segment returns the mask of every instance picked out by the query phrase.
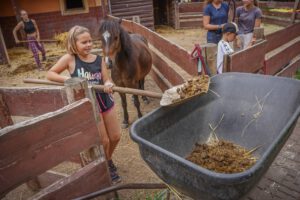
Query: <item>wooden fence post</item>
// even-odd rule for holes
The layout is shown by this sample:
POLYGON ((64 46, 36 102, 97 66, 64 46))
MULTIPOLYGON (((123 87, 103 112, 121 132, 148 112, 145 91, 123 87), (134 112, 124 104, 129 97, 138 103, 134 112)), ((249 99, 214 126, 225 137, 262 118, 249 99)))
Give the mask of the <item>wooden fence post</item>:
POLYGON ((179 16, 180 12, 179 14, 179 4, 176 0, 175 3, 175 29, 180 29, 180 25, 179 16))
MULTIPOLYGON (((88 97, 91 101, 93 106, 94 114, 95 119, 97 124, 100 122, 99 113, 99 112, 96 106, 97 104, 95 103, 96 99, 94 95, 94 92, 88 86, 88 84, 86 80, 82 78, 72 78, 67 80, 66 80, 64 84, 66 87, 65 86, 66 95, 65 99, 66 98, 65 102, 68 104, 72 103, 76 101, 88 97)), ((105 158, 105 154, 102 145, 100 146, 96 146, 91 148, 91 149, 84 151, 80 153, 80 157, 82 165, 84 166, 92 162, 98 158, 100 157, 105 158)), ((100 139, 100 135, 99 133, 99 137, 100 139)), ((100 145, 100 140, 99 143, 100 145)))
POLYGON ((300 1, 300 0, 296 0, 294 5, 293 12, 291 19, 291 23, 294 24, 295 22, 296 17, 297 15, 297 11, 299 7, 300 3, 299 5, 300 1))
POLYGON ((217 56, 216 57, 217 51, 217 45, 212 43, 208 43, 202 46, 204 52, 204 56, 210 72, 212 76, 217 74, 216 66, 217 66, 216 60, 217 56))
POLYGON ((256 39, 256 42, 254 43, 257 43, 265 39, 264 32, 264 28, 262 27, 255 27, 254 30, 253 35, 256 39))
POLYGON ((0 116, 1 114, 0 123, 0 128, 4 128, 5 127, 13 124, 13 123, 9 110, 8 106, 6 104, 5 99, 4 101, 3 96, 0 92, 0 116))
POLYGON ((0 28, 0 64, 6 64, 10 65, 10 61, 7 51, 5 43, 2 32, 1 27, 0 28))
POLYGON ((231 71, 231 67, 230 64, 231 66, 230 60, 231 62, 230 58, 230 55, 224 55, 223 60, 223 72, 230 72, 231 71))

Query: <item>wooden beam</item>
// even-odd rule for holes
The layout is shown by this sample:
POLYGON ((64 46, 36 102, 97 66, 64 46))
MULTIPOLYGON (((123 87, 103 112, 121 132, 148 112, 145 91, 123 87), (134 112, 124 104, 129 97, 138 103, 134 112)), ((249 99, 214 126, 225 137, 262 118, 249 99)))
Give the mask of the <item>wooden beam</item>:
POLYGON ((104 18, 105 17, 107 13, 106 12, 106 8, 105 1, 103 0, 101 0, 102 16, 104 18))
POLYGON ((180 21, 179 17, 179 13, 180 15, 179 10, 179 6, 177 1, 175 1, 175 29, 180 29, 180 22, 179 19, 180 21))
POLYGON ((155 68, 157 67, 152 66, 152 68, 149 74, 161 90, 164 91, 172 87, 172 84, 159 72, 160 71, 155 68))
POLYGON ((175 85, 182 84, 184 81, 183 77, 177 72, 165 61, 153 51, 151 51, 153 61, 153 65, 155 65, 155 66, 164 76, 172 85, 175 85))
POLYGON ((76 102, 54 112, 45 114, 33 119, 28 120, 0 130, 0 145, 1 149, 0 154, 0 172, 1 176, 0 185, 0 193, 6 193, 20 184, 26 181, 68 159, 72 156, 99 143, 99 136, 97 126, 94 117, 91 102, 87 99, 83 99, 76 102))
POLYGON ((293 78, 295 75, 298 69, 299 71, 300 67, 300 56, 298 56, 292 60, 289 65, 286 66, 286 67, 276 74, 276 76, 281 76, 293 78))
POLYGON ((49 170, 44 173, 38 176, 37 178, 41 188, 45 188, 51 185, 55 182, 62 179, 63 178, 68 177, 69 175, 62 173, 60 173, 55 171, 49 170))
POLYGON ((8 55, 6 46, 3 36, 2 31, 0 26, 0 64, 8 64, 9 66, 11 65, 10 60, 8 55))
POLYGON ((206 60, 207 66, 209 68, 211 75, 212 76, 217 74, 217 70, 216 68, 217 64, 216 59, 217 49, 217 45, 212 43, 209 43, 201 46, 203 54, 204 59, 206 60))
POLYGON ((296 23, 285 28, 270 34, 266 35, 265 38, 267 40, 267 44, 266 51, 267 52, 271 51, 281 46, 299 36, 300 30, 300 23, 296 23))
MULTIPOLYGON (((86 98, 86 97, 90 99, 90 101, 92 104, 92 108, 95 120, 97 125, 97 130, 100 137, 100 131, 99 133, 98 125, 100 121, 100 115, 99 110, 97 106, 96 100, 95 93, 94 89, 92 89, 88 88, 88 84, 86 80, 82 78, 72 78, 67 80, 66 80, 64 84, 66 87, 65 86, 65 91, 66 95, 65 98, 68 103, 71 103, 80 99, 86 98)), ((81 162, 83 166, 86 165, 96 159, 100 157, 105 159, 105 155, 104 150, 102 146, 100 146, 100 142, 97 142, 98 146, 95 146, 80 153, 81 162)))
POLYGON ((287 43, 279 48, 275 49, 274 51, 270 52, 266 55, 266 74, 270 75, 274 75, 284 67, 288 65, 292 59, 299 55, 299 51, 296 50, 300 49, 300 35, 299 37, 287 43))
POLYGON ((63 107, 65 104, 62 97, 64 92, 61 87, 29 87, 31 88, 25 87, 9 87, 5 88, 5 87, 0 88, 0 92, 3 96, 3 98, 7 105, 10 112, 10 115, 15 116, 30 116, 34 117, 48 112, 51 112, 63 107))
POLYGON ((0 128, 4 128, 5 127, 13 124, 13 123, 9 109, 3 97, 3 93, 2 95, 0 91, 0 116, 1 114, 0 123, 0 128))
POLYGON ((262 27, 255 27, 254 30, 253 35, 256 39, 257 41, 265 39, 264 32, 264 28, 262 27))
POLYGON ((105 161, 102 159, 97 159, 76 172, 70 176, 63 179, 59 181, 40 192, 31 197, 30 200, 49 200, 58 199, 56 200, 63 199, 73 199, 80 196, 85 195, 110 186, 109 182, 110 178, 106 165, 105 161))
POLYGON ((298 8, 299 8, 300 0, 295 0, 295 2, 292 15, 291 18, 291 23, 294 24, 295 22, 296 17, 298 8))
MULTIPOLYGON (((176 44, 169 41, 165 38, 156 33, 149 29, 136 23, 127 20, 123 20, 122 23, 122 27, 129 32, 140 34, 144 36, 148 41, 152 45, 161 52, 168 58, 174 62, 184 70, 191 75, 197 76, 197 69, 193 60, 190 59, 190 55, 188 51, 181 47, 176 44)), ((111 18, 115 18, 117 17, 109 16, 111 18)))

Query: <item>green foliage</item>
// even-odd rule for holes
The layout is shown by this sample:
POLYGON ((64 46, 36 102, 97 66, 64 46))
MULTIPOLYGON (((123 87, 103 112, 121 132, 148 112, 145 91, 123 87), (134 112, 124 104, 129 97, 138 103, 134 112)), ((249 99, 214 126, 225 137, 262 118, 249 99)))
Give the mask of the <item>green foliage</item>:
POLYGON ((300 69, 298 69, 295 76, 296 79, 300 80, 300 69))
POLYGON ((167 190, 163 190, 163 191, 156 193, 152 196, 153 195, 149 196, 151 195, 147 195, 146 200, 162 200, 166 199, 167 190))

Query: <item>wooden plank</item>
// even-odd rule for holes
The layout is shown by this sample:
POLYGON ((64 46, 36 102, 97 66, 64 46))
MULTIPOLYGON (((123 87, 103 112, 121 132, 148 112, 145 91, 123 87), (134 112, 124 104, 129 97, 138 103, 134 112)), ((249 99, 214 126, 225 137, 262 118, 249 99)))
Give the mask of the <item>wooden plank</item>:
POLYGON ((13 126, 10 126, 0 130, 0 145, 1 149, 0 154, 0 172, 1 176, 0 185, 0 193, 5 193, 22 183, 37 175, 42 173, 49 169, 66 160, 77 153, 86 149, 96 144, 100 144, 97 126, 93 114, 92 105, 88 99, 83 99, 54 112, 45 114, 33 119, 21 122, 13 126))
POLYGON ((300 37, 299 37, 295 39, 286 44, 281 47, 277 49, 273 52, 269 52, 266 56, 266 74, 273 75, 275 74, 281 69, 287 65, 288 65, 291 60, 298 55, 299 55, 299 51, 296 50, 299 49, 300 49, 300 37))
POLYGON ((164 91, 172 87, 172 85, 154 66, 152 66, 152 68, 149 74, 161 90, 164 91))
POLYGON ((297 14, 297 9, 298 9, 300 4, 300 0, 295 0, 294 8, 293 9, 293 13, 291 18, 291 22, 294 23, 295 23, 295 21, 297 14))
POLYGON ((300 23, 297 23, 275 32, 271 34, 266 35, 265 38, 267 40, 267 44, 266 51, 267 52, 271 51, 281 46, 299 36, 300 30, 300 23))
POLYGON ((26 87, 0 88, 0 92, 3 96, 4 101, 5 101, 12 116, 32 116, 32 117, 56 110, 63 107, 64 103, 62 97, 63 90, 62 92, 61 87, 29 87, 31 88, 26 87))
POLYGON ((229 56, 227 69, 231 72, 244 72, 253 73, 257 71, 263 67, 264 66, 265 54, 265 50, 267 42, 263 40, 263 42, 256 44, 253 46, 249 48, 234 53, 229 56))
POLYGON ((62 179, 63 178, 68 177, 68 175, 63 173, 56 172, 51 170, 49 170, 44 173, 38 176, 37 179, 39 183, 41 188, 45 188, 49 186, 55 182, 62 179))
POLYGON ((160 72, 161 73, 162 73, 167 80, 170 81, 171 84, 174 85, 182 84, 184 81, 183 77, 179 74, 166 62, 159 56, 153 51, 151 51, 152 55, 152 59, 153 63, 160 72))
POLYGON ((175 1, 175 29, 180 29, 179 16, 179 6, 177 1, 175 1))
POLYGON ((180 3, 179 6, 179 12, 181 13, 192 12, 196 12, 198 13, 203 12, 204 4, 204 2, 192 2, 190 3, 180 3))
POLYGON ((131 30, 132 32, 137 33, 142 35, 157 49, 161 52, 169 59, 174 62, 183 69, 191 75, 197 75, 197 69, 194 67, 194 63, 190 58, 189 52, 185 50, 185 49, 170 41, 169 41, 163 37, 156 33, 138 24, 124 20, 124 22, 122 22, 122 27, 123 25, 126 30, 131 30))
POLYGON ((50 200, 73 199, 80 196, 85 195, 110 186, 109 181, 110 183, 110 177, 106 165, 105 161, 102 159, 97 159, 76 172, 70 176, 63 179, 59 181, 33 196, 29 200, 50 200))
POLYGON ((297 58, 293 59, 293 61, 286 67, 276 74, 276 76, 280 76, 289 77, 293 78, 295 76, 296 72, 296 71, 300 69, 300 56, 297 56, 297 58))
POLYGON ((13 120, 12 120, 10 112, 8 107, 3 97, 3 94, 0 93, 0 117, 1 115, 0 122, 0 128, 4 128, 5 127, 13 124, 13 120))
POLYGON ((6 44, 5 45, 5 40, 4 40, 1 28, 0 26, 0 64, 6 64, 10 65, 11 64, 10 61, 7 51, 6 44))

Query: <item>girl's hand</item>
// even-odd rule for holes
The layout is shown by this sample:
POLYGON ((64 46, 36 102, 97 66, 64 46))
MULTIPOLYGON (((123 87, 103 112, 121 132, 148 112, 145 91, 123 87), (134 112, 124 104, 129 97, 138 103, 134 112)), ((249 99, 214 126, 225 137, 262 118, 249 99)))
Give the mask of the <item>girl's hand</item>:
POLYGON ((112 89, 114 85, 111 81, 107 80, 104 84, 105 88, 104 86, 104 92, 107 93, 113 93, 113 90, 112 89))

